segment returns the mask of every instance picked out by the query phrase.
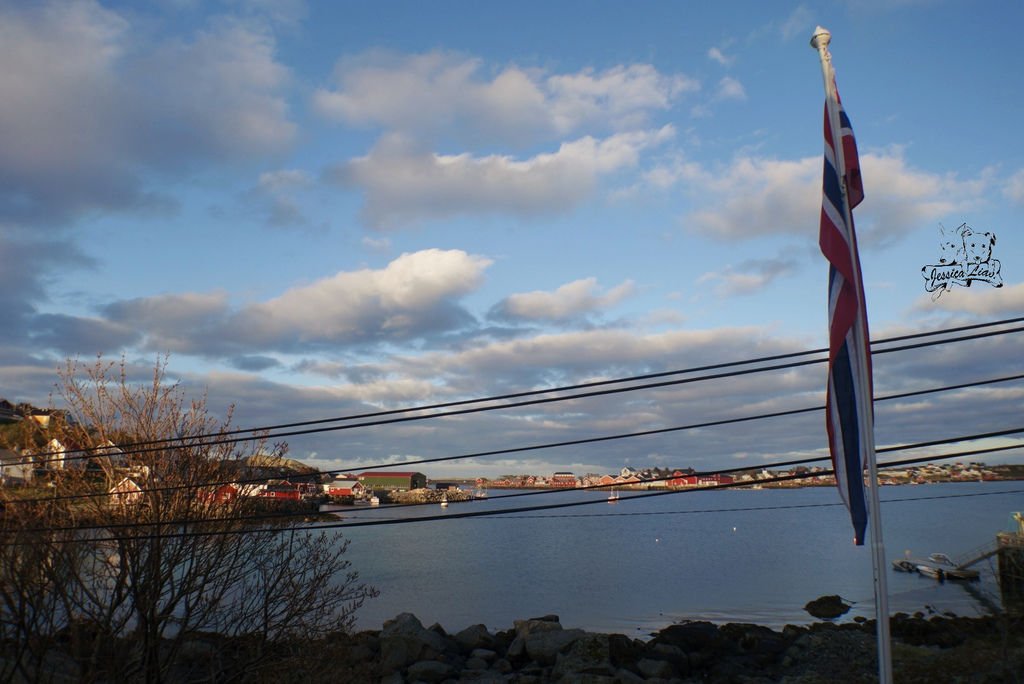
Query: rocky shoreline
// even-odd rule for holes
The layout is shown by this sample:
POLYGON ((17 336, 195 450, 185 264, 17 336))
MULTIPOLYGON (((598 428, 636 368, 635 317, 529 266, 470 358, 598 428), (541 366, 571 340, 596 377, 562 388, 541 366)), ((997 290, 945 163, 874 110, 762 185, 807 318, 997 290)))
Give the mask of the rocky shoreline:
MULTIPOLYGON (((878 681, 874 622, 860 618, 848 623, 823 622, 774 630, 760 625, 693 621, 668 626, 644 640, 563 627, 557 615, 551 615, 516 621, 511 629, 491 632, 483 625, 474 625, 452 634, 436 624, 426 628, 415 616, 406 612, 385 623, 380 631, 340 632, 317 638, 278 641, 249 637, 230 638, 208 633, 195 633, 176 649, 161 680, 169 683, 222 682, 397 684, 453 684, 471 681, 484 684, 693 684, 699 683, 784 684, 868 683, 878 681)), ((891 619, 894 675, 899 684, 946 682, 1024 682, 1024 618, 1004 615, 973 618, 896 614, 891 619)), ((79 682, 87 670, 97 675, 88 681, 143 681, 103 677, 102 662, 116 650, 128 647, 114 638, 99 651, 77 652, 72 639, 50 651, 39 669, 21 669, 23 681, 79 682)), ((0 641, 0 665, 12 666, 12 644, 0 641)))
MULTIPOLYGON (((329 681, 375 682, 390 684, 475 682, 497 684, 606 684, 718 682, 812 684, 831 682, 877 682, 874 621, 864 620, 841 624, 821 622, 806 626, 788 626, 778 631, 752 624, 717 625, 707 622, 689 622, 668 626, 644 641, 617 634, 600 634, 564 628, 555 615, 516 621, 512 629, 492 633, 479 624, 449 635, 440 625, 426 627, 413 615, 406 613, 386 622, 381 630, 340 637, 330 647, 334 654, 329 681)), ((971 618, 898 614, 892 617, 893 659, 897 682, 1019 682, 1024 672, 1024 639, 1022 619, 1004 616, 971 618)))

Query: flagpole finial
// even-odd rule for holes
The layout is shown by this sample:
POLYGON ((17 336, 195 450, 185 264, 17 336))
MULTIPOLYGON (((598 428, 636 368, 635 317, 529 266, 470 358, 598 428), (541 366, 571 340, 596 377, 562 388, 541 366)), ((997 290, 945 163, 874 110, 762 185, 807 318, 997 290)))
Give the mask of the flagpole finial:
POLYGON ((820 50, 824 48, 827 48, 830 43, 831 35, 829 31, 821 26, 817 26, 810 41, 810 45, 814 48, 820 50))

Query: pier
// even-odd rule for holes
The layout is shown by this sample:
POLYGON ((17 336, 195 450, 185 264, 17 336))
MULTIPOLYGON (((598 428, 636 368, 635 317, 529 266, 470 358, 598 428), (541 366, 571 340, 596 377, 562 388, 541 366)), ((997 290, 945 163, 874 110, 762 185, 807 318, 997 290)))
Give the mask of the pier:
POLYGON ((1017 524, 1017 531, 997 533, 995 540, 953 561, 958 569, 965 569, 993 556, 997 556, 999 584, 1004 606, 1009 612, 1024 613, 1024 514, 1017 512, 1012 515, 1017 524))

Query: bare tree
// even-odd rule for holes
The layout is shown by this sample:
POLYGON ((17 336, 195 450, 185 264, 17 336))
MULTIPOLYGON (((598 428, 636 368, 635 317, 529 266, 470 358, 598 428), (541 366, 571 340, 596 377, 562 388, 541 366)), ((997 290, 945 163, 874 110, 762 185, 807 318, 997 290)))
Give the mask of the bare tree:
POLYGON ((282 517, 269 520, 254 514, 251 498, 218 492, 218 484, 239 476, 248 458, 260 454, 262 463, 284 458, 285 445, 268 446, 261 437, 235 445, 215 438, 232 430, 230 419, 214 420, 203 399, 187 401, 180 387, 166 382, 166 360, 157 363, 152 380, 141 386, 130 381, 125 366, 99 362, 85 369, 71 362, 61 375, 62 393, 70 418, 61 425, 60 443, 93 457, 66 459, 63 470, 54 473, 52 501, 40 496, 32 505, 44 514, 29 515, 29 505, 5 501, 0 550, 0 634, 7 648, 0 666, 26 680, 70 673, 76 680, 158 681, 195 677, 223 679, 238 675, 279 653, 281 644, 351 629, 356 609, 376 591, 361 582, 344 557, 347 544, 338 533, 326 533, 282 517), (231 649, 203 648, 230 639, 231 649))

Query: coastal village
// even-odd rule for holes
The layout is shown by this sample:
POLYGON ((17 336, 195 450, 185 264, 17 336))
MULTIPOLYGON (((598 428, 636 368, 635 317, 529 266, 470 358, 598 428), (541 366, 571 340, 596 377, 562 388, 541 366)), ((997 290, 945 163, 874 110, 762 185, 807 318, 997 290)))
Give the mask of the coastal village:
MULTIPOLYGON (((834 486, 834 478, 824 466, 799 466, 785 470, 758 468, 720 472, 699 472, 692 468, 635 467, 624 466, 615 474, 556 472, 549 475, 525 474, 486 478, 432 479, 420 471, 371 470, 355 474, 351 469, 323 472, 293 459, 254 459, 224 463, 222 479, 197 493, 197 498, 225 501, 247 496, 269 503, 298 502, 330 504, 456 502, 485 497, 488 489, 541 489, 660 490, 722 487, 752 489, 834 486)), ((109 441, 88 449, 64 444, 54 436, 41 447, 27 448, 0 444, 0 485, 7 487, 52 486, 65 469, 91 470, 107 478, 111 503, 119 505, 143 502, 148 473, 145 465, 133 462, 133 457, 109 441)), ((879 482, 884 485, 916 485, 940 482, 970 482, 1024 479, 1024 465, 989 465, 979 462, 938 463, 879 470, 879 482)), ((55 412, 0 400, 0 424, 11 425, 25 420, 46 431, 55 412)))

